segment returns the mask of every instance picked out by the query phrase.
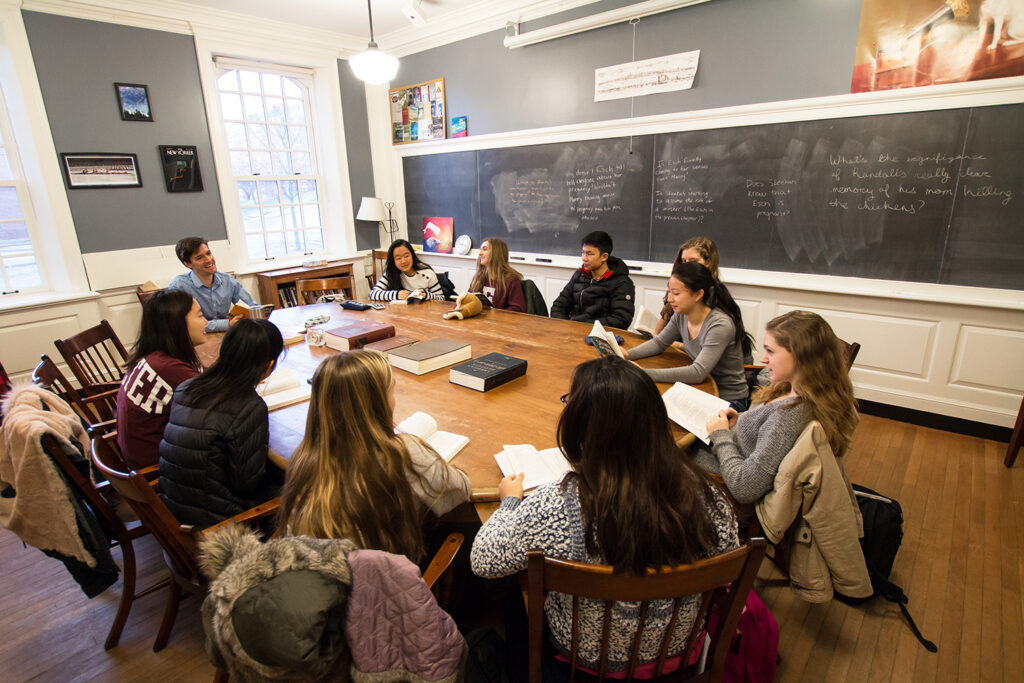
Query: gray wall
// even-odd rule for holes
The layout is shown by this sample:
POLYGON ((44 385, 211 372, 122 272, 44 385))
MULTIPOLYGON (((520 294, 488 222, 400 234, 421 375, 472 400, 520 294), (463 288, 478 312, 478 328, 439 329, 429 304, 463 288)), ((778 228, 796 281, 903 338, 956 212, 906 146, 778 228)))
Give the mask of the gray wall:
MULTIPOLYGON (((635 116, 849 93, 862 0, 713 0, 707 3, 641 19, 636 29, 636 60, 698 49, 702 51, 693 89, 635 98, 635 116)), ((512 50, 502 46, 503 31, 497 31, 402 58, 394 87, 444 76, 449 117, 467 114, 470 135, 629 117, 630 100, 593 102, 594 69, 631 61, 633 28, 626 23, 512 50)), ((608 0, 523 25, 526 31, 634 3, 608 0)))
POLYGON ((198 234, 212 240, 225 239, 226 235, 193 39, 189 36, 25 11, 23 16, 57 152, 108 152, 137 154, 143 184, 142 188, 76 189, 67 192, 81 251, 86 253, 171 244, 183 236, 198 234), (157 145, 196 145, 205 191, 173 194, 166 192, 157 145), (113 82, 147 84, 154 122, 121 121, 113 82))
MULTIPOLYGON (((353 211, 353 216, 357 213, 363 196, 373 197, 375 192, 369 137, 369 131, 364 83, 354 76, 346 60, 338 60, 338 69, 343 111, 343 120, 353 211)), ((380 223, 367 221, 355 221, 356 248, 360 250, 379 248, 380 223)))

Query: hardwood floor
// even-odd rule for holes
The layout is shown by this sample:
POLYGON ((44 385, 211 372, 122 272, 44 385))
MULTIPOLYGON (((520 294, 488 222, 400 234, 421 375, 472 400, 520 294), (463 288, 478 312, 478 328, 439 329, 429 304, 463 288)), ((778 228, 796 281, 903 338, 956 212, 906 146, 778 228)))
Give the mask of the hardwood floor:
MULTIPOLYGON (((909 609, 925 636, 938 644, 938 653, 928 653, 915 639, 896 606, 877 599, 865 606, 850 607, 837 602, 812 606, 795 598, 786 586, 760 580, 755 587, 778 620, 781 629, 779 681, 1024 681, 1024 621, 1021 590, 1024 580, 1024 458, 1011 470, 1002 466, 1005 444, 925 428, 864 415, 845 465, 852 481, 897 498, 904 508, 904 538, 891 578, 905 589, 910 598, 909 609)), ((204 653, 198 601, 188 598, 183 604, 167 649, 153 654, 152 645, 164 604, 163 592, 140 599, 133 608, 119 646, 108 652, 101 647, 116 608, 121 582, 97 598, 88 601, 59 563, 22 544, 12 533, 0 529, 0 679, 7 681, 211 681, 213 673, 204 653)), ((152 538, 138 543, 140 585, 147 585, 163 572, 163 560, 152 538)), ((766 562, 761 577, 773 576, 766 562)))

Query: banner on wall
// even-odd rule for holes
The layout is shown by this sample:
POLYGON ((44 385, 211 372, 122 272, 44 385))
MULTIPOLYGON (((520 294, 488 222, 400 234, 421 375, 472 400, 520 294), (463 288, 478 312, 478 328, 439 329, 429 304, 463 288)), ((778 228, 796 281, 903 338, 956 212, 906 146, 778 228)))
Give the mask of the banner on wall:
POLYGON ((850 92, 882 90, 1020 75, 1024 74, 1024 0, 863 0, 856 57, 850 92))
POLYGON ((595 69, 595 102, 674 91, 691 88, 697 71, 700 50, 686 52, 595 69))

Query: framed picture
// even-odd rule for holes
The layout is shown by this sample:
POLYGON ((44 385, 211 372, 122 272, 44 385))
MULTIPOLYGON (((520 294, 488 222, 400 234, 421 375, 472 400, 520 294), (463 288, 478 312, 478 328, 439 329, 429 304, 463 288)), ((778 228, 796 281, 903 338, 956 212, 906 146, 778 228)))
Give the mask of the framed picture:
POLYGON ((176 146, 160 145, 158 148, 163 169, 167 192, 196 192, 204 190, 195 146, 176 146))
POLYGON ((389 101, 392 129, 392 144, 402 144, 420 141, 446 139, 446 122, 445 87, 443 78, 389 90, 389 101))
POLYGON ((135 154, 91 153, 60 153, 61 165, 69 189, 124 187, 141 187, 142 183, 135 154))
POLYGON ((127 121, 153 121, 148 95, 147 85, 138 84, 114 83, 114 87, 118 97, 121 119, 127 121))
POLYGON ((423 252, 452 253, 454 233, 452 217, 423 217, 423 252))

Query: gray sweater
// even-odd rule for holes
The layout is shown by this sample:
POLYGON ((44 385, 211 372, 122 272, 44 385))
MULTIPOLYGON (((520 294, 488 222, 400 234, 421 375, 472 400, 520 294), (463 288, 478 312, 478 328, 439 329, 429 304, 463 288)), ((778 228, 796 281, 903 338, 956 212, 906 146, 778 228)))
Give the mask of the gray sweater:
POLYGON ((701 383, 710 375, 716 382, 720 397, 728 401, 743 399, 748 396, 748 388, 745 374, 742 347, 735 339, 736 328, 731 318, 721 310, 712 309, 706 317, 696 338, 690 339, 685 315, 675 313, 657 337, 629 350, 629 359, 634 360, 660 354, 674 342, 681 341, 686 352, 693 361, 691 365, 664 369, 644 369, 655 382, 681 382, 689 384, 701 383))
POLYGON ((757 502, 772 488, 780 464, 812 417, 810 405, 796 399, 783 399, 757 406, 739 415, 736 425, 731 429, 720 429, 710 433, 711 449, 699 443, 695 455, 696 463, 707 471, 721 475, 729 491, 736 501, 741 504, 757 502))

